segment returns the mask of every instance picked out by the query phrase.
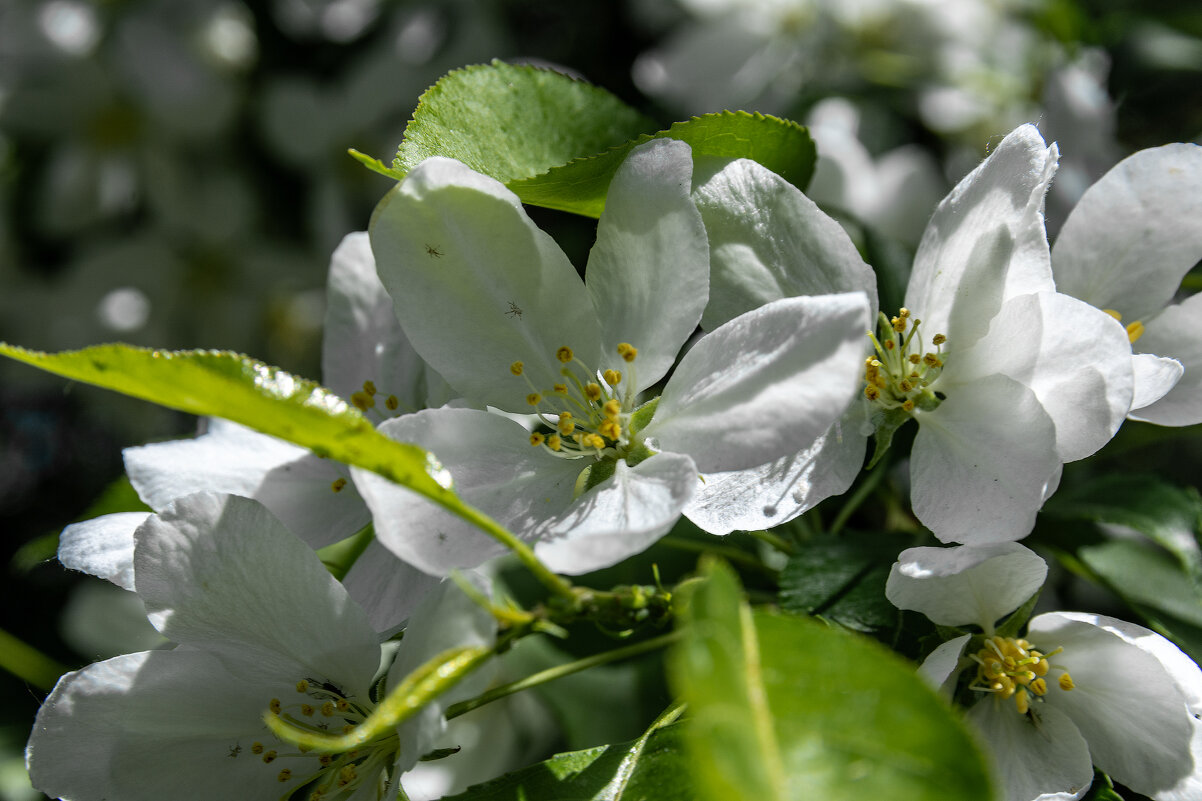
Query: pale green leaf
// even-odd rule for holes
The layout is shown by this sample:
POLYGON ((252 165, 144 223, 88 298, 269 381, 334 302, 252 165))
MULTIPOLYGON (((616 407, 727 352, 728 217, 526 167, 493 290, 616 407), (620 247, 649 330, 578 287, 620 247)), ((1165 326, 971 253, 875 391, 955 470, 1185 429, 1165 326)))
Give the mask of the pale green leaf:
POLYGON ((917 801, 992 797, 985 762, 959 717, 918 677, 913 666, 868 639, 798 617, 748 609, 734 574, 723 565, 713 565, 685 604, 685 636, 672 661, 671 677, 690 710, 685 736, 702 796, 710 801, 782 801, 820 798, 826 801, 917 801))

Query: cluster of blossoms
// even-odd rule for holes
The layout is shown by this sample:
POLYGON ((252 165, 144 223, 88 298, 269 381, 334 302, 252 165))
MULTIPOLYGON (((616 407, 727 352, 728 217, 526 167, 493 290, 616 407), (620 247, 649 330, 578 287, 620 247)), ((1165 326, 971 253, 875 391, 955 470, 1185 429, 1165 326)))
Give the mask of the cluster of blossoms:
MULTIPOLYGON (((377 207, 368 234, 349 235, 333 257, 324 357, 325 382, 370 416, 386 436, 429 450, 461 499, 511 531, 553 572, 574 575, 613 565, 649 547, 683 516, 711 535, 774 527, 847 490, 864 466, 868 436, 875 439, 874 467, 910 419, 918 426, 908 460, 913 515, 950 548, 905 551, 890 578, 888 598, 943 625, 980 627, 936 648, 922 670, 951 691, 962 667, 974 673, 960 689, 1010 799, 1077 798, 1090 786, 1093 765, 1157 799, 1198 798, 1202 773, 1202 675, 1190 660, 1152 631, 1099 616, 1054 613, 1033 618, 1025 636, 995 626, 1043 585, 1043 561, 1018 545, 1059 483, 1062 467, 1102 448, 1128 416, 1174 426, 1202 421, 1202 330, 1195 298, 1169 306, 1180 280, 1202 253, 1202 149, 1185 145, 1146 151, 1126 160, 1085 194, 1052 251, 1041 211, 1059 156, 1030 125, 1015 130, 939 204, 918 247, 902 309, 880 312, 874 275, 842 228, 790 183, 751 160, 696 165, 686 144, 662 138, 634 149, 613 178, 583 277, 504 185, 448 158, 431 158, 412 170, 377 207)), ((63 678, 40 713, 27 753, 36 785, 63 798, 247 797, 382 798, 435 742, 446 705, 471 689, 461 683, 405 722, 350 747, 315 751, 278 735, 263 711, 308 734, 361 729, 388 692, 422 675, 423 666, 458 649, 496 648, 496 623, 482 579, 442 577, 488 564, 506 546, 423 495, 360 468, 348 468, 254 432, 215 420, 202 437, 127 450, 129 479, 153 512, 102 517, 65 531, 59 559, 138 592, 155 626, 177 647, 100 662, 63 678), (312 551, 345 540, 371 524, 376 537, 338 583, 312 551)))

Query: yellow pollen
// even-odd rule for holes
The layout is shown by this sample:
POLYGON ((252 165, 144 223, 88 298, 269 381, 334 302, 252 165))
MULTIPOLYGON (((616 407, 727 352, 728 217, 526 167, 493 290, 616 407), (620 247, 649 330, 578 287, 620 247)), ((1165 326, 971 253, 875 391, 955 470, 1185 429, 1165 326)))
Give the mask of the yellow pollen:
POLYGON ((1145 328, 1141 321, 1136 321, 1127 325, 1126 329, 1130 343, 1134 343, 1143 335, 1145 328))
POLYGON ((556 358, 562 363, 567 363, 573 360, 574 356, 572 349, 566 346, 561 346, 556 352, 556 358))
POLYGON ((562 436, 569 436, 575 431, 575 424, 566 412, 565 414, 561 416, 557 424, 557 429, 562 436))
POLYGON ((542 399, 540 393, 531 393, 526 396, 526 400, 529 405, 533 406, 537 406, 542 399))
POLYGON ((519 361, 514 361, 510 366, 510 372, 515 376, 521 376, 524 371, 524 366, 523 362, 519 361))
POLYGON ((617 418, 621 410, 621 405, 619 401, 615 399, 611 399, 603 405, 603 411, 607 418, 612 419, 617 418))
POLYGON ((321 708, 321 712, 323 716, 329 717, 335 715, 335 705, 331 701, 326 701, 321 708))
POLYGON ((905 331, 907 322, 904 317, 899 316, 891 318, 891 324, 895 332, 901 333, 905 331))
POLYGON ((319 763, 324 767, 329 766, 333 761, 333 756, 326 754, 324 754, 319 757, 319 763))
POLYGON ((1041 678, 1037 678, 1030 683, 1029 688, 1036 696, 1042 696, 1046 695, 1047 689, 1047 685, 1045 680, 1041 678))
POLYGON ((568 388, 565 384, 559 383, 553 385, 553 390, 555 394, 560 395, 568 395, 568 388))
POLYGON ((274 750, 270 750, 265 752, 262 756, 262 760, 265 764, 269 764, 275 760, 279 754, 274 750))
POLYGON ((339 770, 339 785, 344 786, 356 780, 357 774, 354 765, 347 765, 339 770))
POLYGON ((1065 671, 1058 679, 1058 684, 1061 689, 1065 691, 1071 691, 1076 687, 1070 675, 1065 671))
POLYGON ((619 440, 621 433, 620 425, 612 420, 606 420, 598 426, 598 431, 604 436, 612 440, 619 440))
POLYGON ((915 407, 914 401, 910 399, 906 399, 902 404, 902 408, 907 412, 912 412, 915 407))
POLYGON ((277 715, 280 714, 281 708, 281 703, 280 699, 276 698, 272 698, 269 703, 269 708, 272 713, 277 715))
POLYGON ((944 344, 947 340, 946 336, 942 334, 936 334, 932 339, 932 343, 937 346, 944 344))
POLYGON ((869 400, 877 400, 880 396, 880 390, 874 384, 869 384, 865 386, 864 393, 869 400))
POLYGON ((891 350, 895 349, 896 345, 894 340, 891 339, 884 342, 884 346, 887 350, 891 350))
POLYGON ((908 379, 904 379, 898 384, 899 388, 904 392, 909 392, 913 390, 914 386, 912 382, 908 379))
POLYGON ((599 451, 605 447, 605 443, 602 437, 596 434, 588 434, 584 439, 584 444, 599 451))
POLYGON ((366 394, 375 396, 374 395, 378 393, 376 387, 372 381, 368 380, 363 383, 363 390, 366 394))
POLYGON ((375 406, 375 398, 361 391, 357 391, 351 395, 351 403, 362 411, 364 411, 375 406))
POLYGON ((355 726, 352 724, 347 724, 342 727, 342 734, 350 734, 355 730, 355 726))
POLYGON ((296 691, 301 694, 308 692, 309 684, 307 680, 302 679, 296 683, 296 691))
POLYGON ((338 710, 344 712, 349 709, 349 702, 344 699, 338 699, 336 702, 336 706, 338 710))
POLYGON ((531 434, 529 440, 531 445, 535 447, 541 446, 545 442, 545 438, 543 434, 536 432, 531 434))
POLYGON ((397 410, 399 407, 399 399, 394 395, 389 395, 385 401, 385 405, 388 410, 393 411, 397 410))
POLYGON ((311 716, 315 713, 315 708, 311 705, 307 704, 302 704, 300 708, 303 715, 307 716, 311 716))
POLYGON ((613 369, 606 369, 603 373, 603 377, 606 383, 611 387, 616 387, 621 382, 622 376, 621 372, 613 369))
POLYGON ((632 362, 636 359, 638 351, 632 344, 623 342, 617 346, 617 353, 628 363, 632 362))
POLYGON ((260 742, 255 741, 252 745, 250 750, 254 754, 258 755, 263 753, 264 749, 264 745, 260 742))
POLYGON ((1102 311, 1107 314, 1113 317, 1117 321, 1121 322, 1122 318, 1122 314, 1118 311, 1113 309, 1103 309, 1102 311))
POLYGON ((916 353, 908 355, 908 360, 911 364, 918 365, 921 361, 921 356, 916 353))
POLYGON ((546 443, 552 450, 557 452, 561 450, 562 444, 561 437, 557 434, 553 434, 547 437, 546 443))
POLYGON ((1019 689, 1016 694, 1015 701, 1018 712, 1024 716, 1029 710, 1029 698, 1025 689, 1019 689))
POLYGON ((590 382, 585 387, 585 394, 588 399, 592 401, 596 401, 600 399, 602 395, 602 391, 600 386, 594 382, 590 382))
POLYGON ((922 361, 929 367, 941 367, 943 363, 935 353, 927 353, 922 357, 922 361))
POLYGON ((291 770, 287 768, 283 768, 277 776, 278 781, 282 783, 291 780, 291 770))
POLYGON ((340 477, 331 483, 331 490, 336 493, 341 491, 345 487, 347 483, 347 479, 340 477))

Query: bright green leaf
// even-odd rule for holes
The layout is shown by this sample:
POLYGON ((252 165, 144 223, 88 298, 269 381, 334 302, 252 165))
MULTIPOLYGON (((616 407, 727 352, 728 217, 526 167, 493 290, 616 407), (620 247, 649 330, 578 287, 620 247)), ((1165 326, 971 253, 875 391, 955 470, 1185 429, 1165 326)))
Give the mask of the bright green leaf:
POLYGON ((219 351, 163 351, 113 344, 51 354, 0 343, 0 354, 47 371, 189 413, 222 417, 310 449, 319 455, 371 470, 453 509, 467 508, 432 476, 438 469, 431 456, 416 446, 396 442, 377 432, 371 422, 352 406, 320 385, 235 353, 219 351))
POLYGON ((450 72, 421 96, 392 166, 402 176, 426 158, 437 156, 453 157, 475 170, 507 183, 537 175, 579 157, 598 153, 654 129, 653 123, 607 91, 552 70, 526 65, 511 65, 495 60, 491 64, 471 66, 450 72))
POLYGON ((653 727, 641 737, 630 742, 559 754, 550 759, 469 789, 443 801, 533 801, 540 799, 559 801, 691 801, 695 799, 688 765, 684 758, 681 740, 681 723, 660 727, 653 727))
POLYGON ((686 737, 700 789, 709 801, 779 801, 821 798, 827 801, 986 799, 992 797, 984 760, 958 716, 917 676, 914 666, 865 638, 798 617, 748 609, 733 571, 721 564, 709 566, 706 577, 686 601, 683 616, 686 633, 672 661, 674 683, 688 706, 686 737))

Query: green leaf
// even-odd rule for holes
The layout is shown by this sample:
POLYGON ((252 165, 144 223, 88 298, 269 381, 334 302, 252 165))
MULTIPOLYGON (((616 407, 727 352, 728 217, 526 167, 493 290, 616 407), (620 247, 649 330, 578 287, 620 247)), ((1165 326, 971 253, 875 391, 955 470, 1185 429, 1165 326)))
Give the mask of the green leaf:
POLYGON ((818 615, 852 629, 869 633, 892 627, 897 624, 898 610, 885 596, 884 589, 891 567, 900 551, 909 544, 905 538, 891 535, 848 533, 837 537, 825 536, 808 542, 788 560, 780 576, 780 605, 785 611, 806 615, 818 615))
POLYGON ((315 383, 235 353, 219 351, 163 351, 112 344, 51 354, 0 343, 0 354, 47 371, 189 413, 222 417, 311 449, 315 454, 371 470, 426 496, 452 510, 468 508, 434 477, 441 469, 429 454, 414 445, 396 442, 381 434, 358 410, 333 393, 315 383))
POLYGON ((958 716, 918 677, 913 666, 865 638, 800 617, 749 610, 735 576, 727 566, 712 562, 684 605, 685 636, 672 661, 672 677, 690 712, 685 735, 700 792, 711 801, 777 801, 821 798, 825 801, 992 798, 985 762, 958 716))
POLYGON ((610 180, 631 149, 654 138, 670 138, 686 142, 692 149, 695 163, 707 157, 724 159, 747 158, 758 162, 804 190, 812 175, 817 152, 807 130, 796 123, 756 113, 725 111, 675 123, 667 130, 644 136, 601 154, 551 168, 546 174, 506 184, 526 203, 598 218, 603 210, 610 180))
POLYGON ((428 157, 439 156, 453 157, 475 170, 505 183, 534 176, 578 157, 598 153, 654 129, 651 121, 606 91, 553 70, 525 65, 511 65, 495 60, 491 64, 470 66, 447 74, 421 96, 392 165, 402 176, 428 157))
POLYGON ((654 726, 640 738, 624 743, 559 754, 550 759, 469 789, 443 801, 531 801, 538 799, 561 801, 691 801, 695 799, 688 765, 684 758, 681 740, 681 723, 665 726, 654 726))
POLYGON ((1143 474, 1111 475, 1096 478, 1084 485, 1056 494, 1044 508, 1043 513, 1049 517, 1061 519, 1081 519, 1124 526, 1142 533, 1172 553, 1193 576, 1202 577, 1202 551, 1199 547, 1198 535, 1202 528, 1202 497, 1195 488, 1174 486, 1152 475, 1143 474))
POLYGON ((1150 545, 1131 540, 1113 540, 1102 544, 1082 547, 1076 552, 1079 559, 1118 593, 1130 602, 1144 605, 1170 614, 1193 625, 1202 627, 1202 589, 1167 552, 1150 545))

